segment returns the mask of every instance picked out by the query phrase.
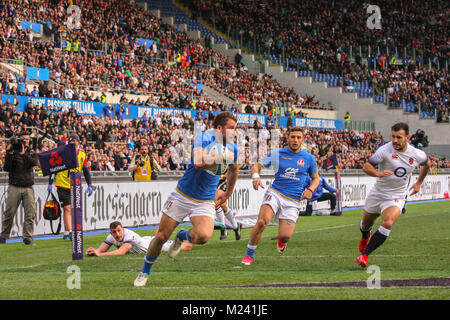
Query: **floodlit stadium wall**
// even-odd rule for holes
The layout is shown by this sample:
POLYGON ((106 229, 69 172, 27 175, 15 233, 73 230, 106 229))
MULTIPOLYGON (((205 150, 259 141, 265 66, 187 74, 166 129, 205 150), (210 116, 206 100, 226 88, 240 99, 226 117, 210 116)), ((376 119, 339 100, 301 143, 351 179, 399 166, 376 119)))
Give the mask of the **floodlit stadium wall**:
MULTIPOLYGON (((89 231, 108 228, 110 223, 115 220, 121 221, 124 226, 131 226, 154 225, 159 223, 162 208, 168 196, 176 186, 177 180, 163 181, 163 180, 149 182, 101 182, 95 183, 93 196, 89 197, 83 191, 83 231, 89 231)), ((247 178, 239 178, 234 191, 228 202, 229 206, 236 211, 237 220, 257 215, 265 192, 272 181, 271 179, 262 179, 266 189, 257 191, 252 188, 251 179, 247 178)), ((375 178, 365 176, 342 176, 342 199, 344 208, 362 206, 367 195, 375 182, 375 178)), ((436 175, 428 175, 421 188, 421 192, 412 197, 408 197, 408 201, 426 200, 447 198, 450 191, 450 174, 438 174, 436 175)), ((35 235, 51 234, 50 222, 43 219, 42 213, 47 194, 47 184, 38 184, 34 186, 37 203, 37 214, 35 230, 35 235)), ((11 237, 17 237, 22 235, 24 215, 23 209, 21 206, 14 220, 11 237)), ((1 204, 1 212, 5 212, 7 183, 0 186, 1 204)), ((335 181, 333 176, 325 176, 329 184, 334 187, 335 181)), ((321 203, 312 207, 315 209, 326 207, 327 203, 321 203)), ((410 186, 416 181, 418 176, 416 175, 411 178, 410 186)))

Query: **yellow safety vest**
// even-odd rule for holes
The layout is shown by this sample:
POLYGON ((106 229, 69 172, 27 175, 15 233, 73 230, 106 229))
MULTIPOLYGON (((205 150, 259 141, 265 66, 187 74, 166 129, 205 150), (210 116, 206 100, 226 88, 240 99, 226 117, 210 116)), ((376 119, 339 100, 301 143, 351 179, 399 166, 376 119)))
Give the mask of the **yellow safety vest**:
POLYGON ((78 160, 79 166, 76 168, 59 172, 56 175, 55 183, 56 187, 67 188, 65 189, 70 189, 70 178, 69 171, 72 172, 81 172, 83 168, 83 166, 87 166, 87 162, 86 155, 83 151, 79 151, 77 155, 78 156, 78 160))
POLYGON ((77 52, 78 52, 80 44, 79 40, 78 43, 77 41, 74 45, 74 50, 72 51, 77 52))
MULTIPOLYGON (((138 165, 138 167, 133 173, 133 180, 136 181, 150 181, 151 179, 151 174, 152 170, 150 158, 151 157, 147 156, 145 163, 142 167, 138 165)), ((141 160, 141 157, 139 155, 138 162, 138 164, 141 160)))
POLYGON ((66 40, 67 44, 66 45, 66 49, 64 50, 68 51, 71 51, 71 43, 70 42, 66 40))

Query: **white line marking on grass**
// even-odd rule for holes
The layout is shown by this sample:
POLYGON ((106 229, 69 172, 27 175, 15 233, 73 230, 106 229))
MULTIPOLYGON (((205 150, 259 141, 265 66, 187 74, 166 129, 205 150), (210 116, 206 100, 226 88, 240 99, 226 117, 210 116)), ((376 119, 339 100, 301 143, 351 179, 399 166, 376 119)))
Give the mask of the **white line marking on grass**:
MULTIPOLYGON (((318 258, 316 259, 329 258, 353 258, 358 255, 356 253, 353 255, 312 255, 308 256, 300 255, 296 256, 282 255, 275 255, 271 256, 263 255, 258 255, 257 258, 272 259, 279 259, 292 258, 299 259, 297 258, 308 259, 313 259, 318 258)), ((371 257, 431 257, 442 257, 442 254, 432 255, 423 255, 419 254, 415 255, 403 254, 397 254, 393 255, 385 254, 372 254, 371 257)), ((219 256, 203 256, 199 257, 195 257, 196 260, 206 260, 217 259, 219 256)), ((182 257, 178 256, 173 262, 184 260, 192 260, 192 257, 184 256, 182 257)), ((143 260, 143 257, 128 257, 125 259, 132 260, 143 260)), ((227 255, 226 259, 241 259, 243 256, 236 256, 232 257, 227 255)))
MULTIPOLYGON (((4 272, 9 271, 13 271, 19 269, 27 269, 39 267, 48 265, 52 265, 52 262, 46 262, 48 263, 44 263, 32 265, 23 266, 13 267, 3 270, 1 271, 4 272)), ((61 261, 57 261, 57 263, 66 263, 74 261, 72 260, 63 260, 61 261)))

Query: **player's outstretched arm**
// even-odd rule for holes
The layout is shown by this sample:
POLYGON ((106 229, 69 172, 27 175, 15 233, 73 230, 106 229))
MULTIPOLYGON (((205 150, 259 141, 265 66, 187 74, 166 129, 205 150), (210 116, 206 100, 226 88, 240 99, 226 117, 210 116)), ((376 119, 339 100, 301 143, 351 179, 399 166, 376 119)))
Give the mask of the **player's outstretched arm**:
POLYGON ((107 243, 102 243, 98 249, 90 248, 86 251, 86 254, 92 256, 104 257, 107 256, 114 256, 125 255, 132 247, 131 243, 126 243, 124 244, 119 248, 115 250, 109 252, 107 251, 110 247, 107 243))
POLYGON ((423 182, 425 178, 428 173, 431 166, 431 161, 428 159, 427 163, 425 165, 421 165, 420 167, 420 171, 418 179, 411 187, 410 190, 413 190, 410 196, 415 194, 419 192, 420 190, 421 185, 423 182))
POLYGON ((385 170, 381 172, 377 171, 374 166, 367 162, 366 162, 363 167, 363 171, 368 175, 374 177, 384 177, 389 176, 393 174, 393 172, 389 170, 385 170))

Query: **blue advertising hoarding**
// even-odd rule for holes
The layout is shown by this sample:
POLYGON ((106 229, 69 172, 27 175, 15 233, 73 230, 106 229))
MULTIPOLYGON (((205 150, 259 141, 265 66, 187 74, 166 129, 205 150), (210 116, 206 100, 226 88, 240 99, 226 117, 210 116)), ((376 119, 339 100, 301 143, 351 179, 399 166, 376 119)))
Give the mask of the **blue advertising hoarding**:
MULTIPOLYGON (((62 99, 33 97, 27 96, 1 95, 2 104, 6 103, 9 98, 12 104, 17 100, 18 104, 18 111, 24 111, 29 100, 34 104, 39 106, 43 105, 47 108, 55 109, 55 108, 64 112, 74 108, 80 114, 97 116, 104 115, 104 107, 108 104, 98 102, 82 101, 62 99)), ((162 113, 167 114, 173 117, 177 114, 185 114, 195 119, 198 113, 198 110, 186 109, 166 108, 154 106, 147 106, 127 105, 126 110, 123 115, 123 119, 140 119, 145 113, 148 118, 153 118, 162 113)), ((318 119, 293 117, 293 125, 303 127, 323 129, 343 130, 343 120, 327 119, 318 119)), ((268 115, 256 114, 237 113, 238 125, 252 125, 256 119, 261 125, 265 126, 267 121, 268 115)), ((279 119, 279 125, 283 127, 287 127, 287 121, 288 117, 282 116, 279 119)), ((117 108, 117 104, 113 108, 113 115, 117 108)), ((214 114, 220 113, 220 111, 213 111, 214 114)), ((204 112, 205 117, 209 112, 204 112)))

